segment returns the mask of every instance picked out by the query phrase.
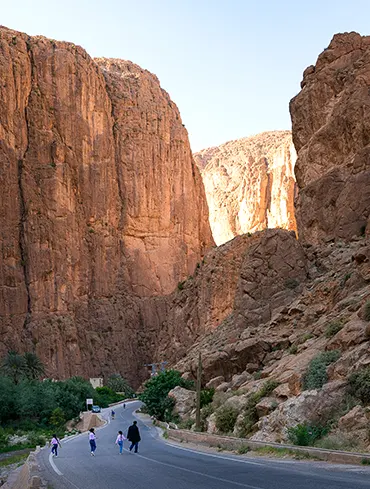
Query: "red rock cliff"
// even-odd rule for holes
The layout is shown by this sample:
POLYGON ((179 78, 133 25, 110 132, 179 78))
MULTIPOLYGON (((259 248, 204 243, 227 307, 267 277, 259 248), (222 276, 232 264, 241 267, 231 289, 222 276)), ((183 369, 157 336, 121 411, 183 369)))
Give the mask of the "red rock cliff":
POLYGON ((363 234, 369 218, 370 208, 370 37, 363 37, 355 32, 334 35, 329 47, 319 56, 315 66, 311 66, 305 70, 300 93, 291 101, 290 108, 292 123, 293 140, 298 154, 297 164, 295 168, 299 194, 296 204, 296 213, 299 238, 313 244, 338 238, 349 240, 352 236, 363 234))
POLYGON ((192 159, 186 132, 177 109, 155 76, 131 63, 115 60, 92 60, 83 49, 72 44, 36 37, 0 28, 0 216, 1 238, 0 274, 0 353, 10 349, 35 350, 47 364, 49 374, 61 377, 75 374, 98 375, 119 371, 133 379, 142 360, 147 358, 151 332, 142 322, 137 296, 151 296, 170 292, 178 282, 190 273, 212 240, 207 220, 207 207, 198 171, 192 159))

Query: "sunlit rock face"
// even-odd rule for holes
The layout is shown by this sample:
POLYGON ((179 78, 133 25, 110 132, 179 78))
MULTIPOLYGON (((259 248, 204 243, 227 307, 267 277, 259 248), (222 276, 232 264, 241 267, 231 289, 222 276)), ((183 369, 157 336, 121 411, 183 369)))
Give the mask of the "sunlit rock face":
POLYGON ((329 45, 319 56, 315 66, 308 67, 304 72, 300 92, 290 103, 293 138, 298 155, 296 167, 297 184, 299 189, 296 210, 298 233, 301 239, 311 244, 317 244, 337 239, 350 240, 353 236, 370 235, 370 41, 370 37, 352 33, 336 34, 329 45))
POLYGON ((290 230, 295 230, 296 226, 294 214, 294 187, 295 183, 294 170, 296 155, 290 131, 273 131, 242 139, 228 142, 220 146, 203 150, 193 156, 201 171, 206 193, 209 208, 210 224, 215 242, 219 245, 238 235, 263 229, 277 227, 290 230))
POLYGON ((97 376, 119 372, 137 384, 146 373, 142 366, 151 356, 152 338, 158 334, 152 328, 153 318, 148 305, 148 322, 144 325, 140 311, 142 299, 169 293, 192 272, 206 250, 213 242, 208 222, 207 206, 200 175, 191 154, 187 134, 177 108, 154 75, 129 62, 117 60, 93 60, 80 46, 0 28, 0 356, 9 350, 35 351, 46 365, 48 375, 58 378, 74 375, 97 376))

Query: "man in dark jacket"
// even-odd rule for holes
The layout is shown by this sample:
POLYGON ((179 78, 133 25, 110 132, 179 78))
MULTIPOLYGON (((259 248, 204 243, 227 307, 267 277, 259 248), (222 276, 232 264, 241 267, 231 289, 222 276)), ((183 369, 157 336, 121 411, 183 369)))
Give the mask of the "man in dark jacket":
POLYGON ((133 424, 129 427, 127 435, 127 439, 132 442, 129 448, 130 452, 134 447, 134 452, 137 453, 138 451, 138 444, 141 440, 140 434, 137 425, 137 421, 133 421, 133 424))

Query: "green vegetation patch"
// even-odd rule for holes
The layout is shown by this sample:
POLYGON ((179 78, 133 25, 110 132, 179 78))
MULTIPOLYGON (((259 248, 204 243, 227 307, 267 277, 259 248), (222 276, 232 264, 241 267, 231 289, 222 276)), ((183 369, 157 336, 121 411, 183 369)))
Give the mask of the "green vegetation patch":
POLYGON ((303 378, 303 390, 319 389, 326 383, 328 379, 327 372, 327 367, 332 363, 338 360, 340 356, 340 352, 337 350, 333 350, 321 353, 311 360, 306 373, 303 378))
POLYGON ((349 394, 353 396, 357 399, 361 401, 365 405, 370 404, 370 367, 367 367, 351 374, 348 378, 348 390, 349 394))
POLYGON ((174 387, 179 386, 188 389, 194 389, 194 382, 182 378, 180 372, 175 370, 166 370, 168 371, 161 372, 147 381, 144 386, 144 390, 139 397, 141 401, 145 403, 149 414, 162 421, 173 421, 173 408, 175 403, 174 399, 169 398, 168 394, 174 387))
POLYGON ((19 454, 11 456, 8 457, 2 460, 0 460, 0 467, 3 467, 15 464, 23 464, 26 460, 29 454, 27 453, 25 454, 19 454))
POLYGON ((215 422, 217 430, 222 433, 230 433, 233 431, 238 415, 238 411, 234 408, 230 406, 223 406, 216 411, 216 417, 215 422))
POLYGON ((295 445, 302 446, 313 446, 315 441, 319 439, 328 434, 330 428, 317 425, 312 425, 304 423, 305 424, 299 424, 294 427, 288 428, 287 433, 289 442, 295 445))
POLYGON ((343 325, 341 321, 339 320, 332 320, 328 325, 325 331, 325 336, 326 338, 330 338, 336 335, 343 327, 343 325))

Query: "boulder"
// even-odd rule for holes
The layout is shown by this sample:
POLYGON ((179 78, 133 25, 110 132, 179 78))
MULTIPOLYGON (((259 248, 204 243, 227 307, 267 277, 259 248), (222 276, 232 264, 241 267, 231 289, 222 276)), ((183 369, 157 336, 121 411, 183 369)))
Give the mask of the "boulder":
POLYGON ((174 399, 175 401, 174 413, 179 414, 183 418, 191 417, 190 415, 195 406, 196 400, 196 393, 179 386, 174 387, 168 394, 169 397, 174 399))
POLYGON ((205 387, 209 389, 212 388, 216 388, 221 384, 225 382, 225 378, 223 376, 219 376, 212 379, 208 382, 207 383, 205 387))

